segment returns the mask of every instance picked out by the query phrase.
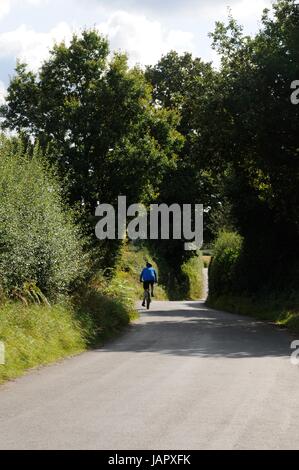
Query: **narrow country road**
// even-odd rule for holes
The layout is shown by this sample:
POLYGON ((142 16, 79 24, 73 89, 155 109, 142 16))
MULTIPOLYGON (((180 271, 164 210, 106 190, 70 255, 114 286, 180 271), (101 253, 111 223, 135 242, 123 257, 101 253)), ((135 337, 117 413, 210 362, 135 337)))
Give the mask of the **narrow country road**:
POLYGON ((123 336, 100 349, 66 360, 59 364, 33 371, 23 378, 0 387, 0 449, 244 449, 299 449, 299 366, 292 366, 289 359, 291 336, 277 328, 250 319, 208 309, 203 302, 154 302, 150 313, 144 312, 123 336))

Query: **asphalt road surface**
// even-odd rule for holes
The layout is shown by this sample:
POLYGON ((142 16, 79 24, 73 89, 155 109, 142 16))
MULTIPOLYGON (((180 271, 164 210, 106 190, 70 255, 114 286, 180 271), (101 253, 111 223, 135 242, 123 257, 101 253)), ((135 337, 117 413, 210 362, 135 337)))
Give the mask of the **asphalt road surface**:
POLYGON ((38 369, 15 381, 0 387, 0 449, 243 449, 299 449, 299 367, 290 363, 290 343, 294 338, 275 327, 246 318, 209 309, 201 302, 154 302, 151 311, 143 314, 119 339, 109 343, 103 348, 74 357, 52 366, 38 369))

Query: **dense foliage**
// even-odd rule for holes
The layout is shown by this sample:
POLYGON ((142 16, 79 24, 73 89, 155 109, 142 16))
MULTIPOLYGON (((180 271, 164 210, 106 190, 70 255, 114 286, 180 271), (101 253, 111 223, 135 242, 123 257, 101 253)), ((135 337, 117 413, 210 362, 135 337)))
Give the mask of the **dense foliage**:
POLYGON ((296 288, 298 278, 298 257, 299 147, 298 135, 299 107, 292 104, 290 98, 292 81, 299 77, 299 16, 292 0, 276 2, 273 13, 264 11, 261 31, 254 37, 245 37, 240 28, 231 17, 228 26, 218 23, 212 38, 214 45, 221 54, 222 64, 218 79, 214 86, 214 94, 207 104, 208 113, 213 111, 214 119, 209 121, 210 127, 206 131, 209 145, 213 152, 211 160, 216 169, 222 173, 224 180, 224 193, 229 199, 236 227, 244 238, 243 252, 240 260, 238 284, 233 287, 241 292, 255 292, 266 289, 296 288))
MULTIPOLYGON (((94 30, 84 32, 79 36, 74 36, 69 46, 63 43, 56 45, 38 73, 29 72, 25 64, 19 64, 9 86, 6 105, 2 107, 3 127, 21 132, 25 140, 37 139, 49 163, 55 165, 63 181, 64 195, 71 206, 76 206, 93 232, 95 207, 98 201, 115 203, 117 196, 126 194, 129 202, 203 203, 205 207, 205 239, 208 243, 223 229, 238 232, 242 238, 242 248, 236 241, 233 262, 225 244, 218 242, 218 259, 211 267, 213 289, 221 291, 222 287, 243 293, 254 293, 262 289, 270 291, 290 287, 297 288, 298 273, 299 236, 299 157, 298 130, 299 106, 291 103, 291 82, 299 78, 299 16, 293 0, 277 0, 271 12, 264 11, 260 31, 252 37, 244 35, 241 26, 230 16, 227 24, 218 22, 211 36, 214 47, 221 56, 221 67, 217 69, 188 53, 180 55, 172 51, 144 71, 137 67, 129 68, 125 56, 118 54, 110 56, 107 40, 94 30), (233 267, 235 282, 227 283, 226 272, 233 267)), ((184 252, 181 240, 156 244, 153 249, 167 258, 169 266, 178 274, 190 255, 184 252)), ((109 244, 109 254, 116 252, 116 244, 109 244)), ((103 255, 102 246, 98 246, 97 258, 103 255)))
POLYGON ((61 193, 58 182, 54 176, 47 171, 37 148, 31 156, 25 152, 22 143, 18 140, 9 140, 3 137, 0 141, 0 276, 1 289, 6 293, 25 300, 27 296, 33 296, 33 300, 37 300, 43 294, 50 298, 56 298, 59 294, 68 292, 84 275, 86 270, 86 265, 80 233, 69 210, 66 210, 61 198, 61 193))
POLYGON ((69 202, 83 204, 87 213, 92 214, 98 201, 114 203, 118 195, 125 194, 131 202, 152 200, 158 190, 161 177, 175 164, 176 154, 182 144, 182 136, 175 130, 178 119, 177 113, 151 106, 151 89, 145 79, 142 71, 137 68, 129 69, 126 56, 118 54, 109 59, 108 41, 95 31, 83 31, 80 37, 74 36, 69 47, 63 43, 55 46, 51 53, 50 59, 44 62, 39 73, 35 74, 27 69, 25 64, 19 63, 8 90, 7 105, 1 108, 5 118, 4 127, 17 130, 39 139, 42 149, 47 150, 48 159, 57 165, 67 184, 69 202))
POLYGON ((237 265, 240 258, 242 247, 242 238, 237 234, 233 232, 221 232, 213 246, 213 259, 209 267, 209 276, 210 280, 209 285, 209 293, 210 299, 214 297, 229 293, 235 290, 238 286, 238 278, 237 265))

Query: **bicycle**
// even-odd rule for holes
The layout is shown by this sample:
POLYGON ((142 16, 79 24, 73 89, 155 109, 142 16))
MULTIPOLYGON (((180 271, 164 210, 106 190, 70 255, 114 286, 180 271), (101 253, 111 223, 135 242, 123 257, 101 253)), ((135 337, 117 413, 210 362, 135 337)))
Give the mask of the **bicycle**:
POLYGON ((144 290, 144 300, 146 304, 146 308, 149 309, 150 307, 151 299, 150 288, 148 288, 144 290))

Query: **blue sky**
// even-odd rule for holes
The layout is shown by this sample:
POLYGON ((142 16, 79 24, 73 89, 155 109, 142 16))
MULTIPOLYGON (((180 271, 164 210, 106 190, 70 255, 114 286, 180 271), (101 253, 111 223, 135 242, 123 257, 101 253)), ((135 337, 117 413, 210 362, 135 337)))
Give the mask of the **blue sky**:
POLYGON ((262 9, 271 5, 271 0, 112 0, 0 0, 0 101, 3 96, 17 58, 26 61, 32 69, 37 70, 42 60, 46 58, 49 50, 54 41, 69 40, 72 33, 86 27, 95 27, 110 38, 111 49, 127 51, 131 64, 139 63, 144 65, 154 63, 164 54, 174 48, 179 52, 189 51, 206 60, 218 62, 215 52, 211 50, 208 32, 213 30, 215 21, 225 19, 227 15, 227 6, 231 7, 233 14, 244 26, 246 32, 253 33, 258 30, 262 9))

